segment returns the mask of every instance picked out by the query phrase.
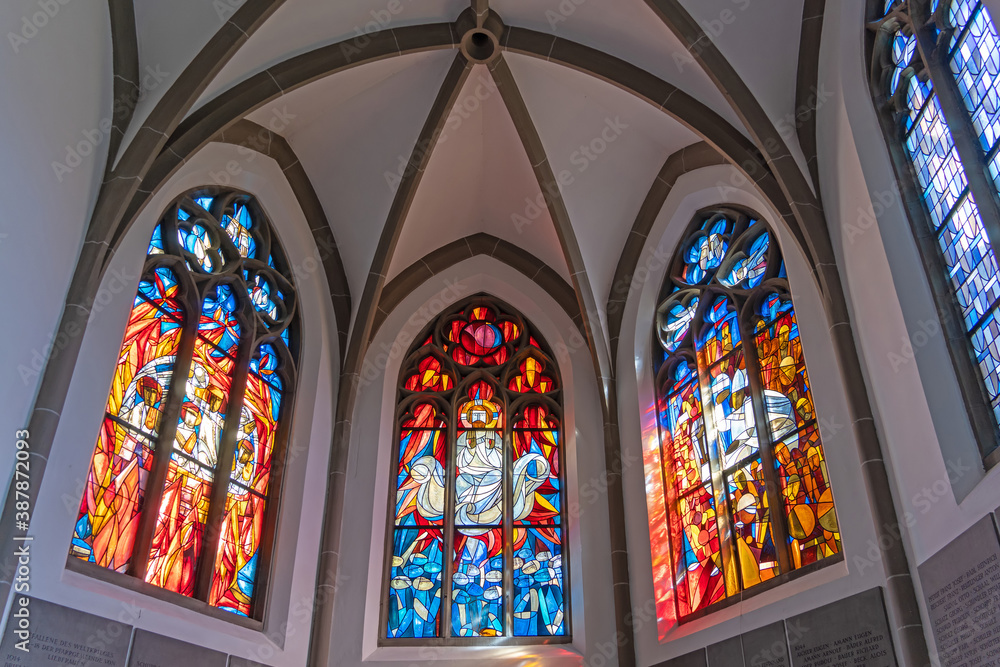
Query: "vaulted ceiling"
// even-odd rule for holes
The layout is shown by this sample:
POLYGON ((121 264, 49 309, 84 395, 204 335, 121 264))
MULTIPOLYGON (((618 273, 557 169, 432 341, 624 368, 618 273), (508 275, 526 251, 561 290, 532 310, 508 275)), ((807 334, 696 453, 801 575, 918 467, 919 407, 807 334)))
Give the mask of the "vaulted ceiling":
MULTIPOLYGON (((515 120, 490 71, 494 63, 473 65, 454 98, 398 232, 398 241, 381 269, 372 265, 407 164, 458 51, 457 47, 414 49, 327 74, 310 74, 283 93, 245 109, 245 117, 282 135, 306 170, 337 240, 356 313, 370 270, 383 270, 388 281, 436 249, 482 231, 529 252, 570 283, 572 272, 584 271, 597 304, 607 303, 616 266, 640 207, 664 162, 679 150, 702 140, 688 119, 669 114, 614 83, 543 56, 506 50, 502 55, 529 117, 515 120), (564 178, 559 189, 581 258, 568 258, 517 125, 528 124, 537 134, 553 174, 564 178)), ((365 47, 371 37, 408 27, 453 23, 469 6, 468 0, 341 0, 287 0, 254 25, 249 37, 208 82, 188 112, 188 124, 236 96, 260 73, 327 46, 365 47)), ((508 26, 527 29, 535 36, 568 40, 629 63, 678 88, 746 137, 740 113, 649 4, 640 0, 493 0, 487 6, 508 26)), ((775 124, 794 110, 802 0, 750 4, 745 0, 681 0, 681 4, 717 45, 775 124)), ((165 93, 242 4, 244 0, 134 0, 139 70, 166 73, 166 81, 149 90, 138 103, 118 156, 124 153, 165 93)), ((787 137, 791 154, 804 162, 795 137, 787 137)))

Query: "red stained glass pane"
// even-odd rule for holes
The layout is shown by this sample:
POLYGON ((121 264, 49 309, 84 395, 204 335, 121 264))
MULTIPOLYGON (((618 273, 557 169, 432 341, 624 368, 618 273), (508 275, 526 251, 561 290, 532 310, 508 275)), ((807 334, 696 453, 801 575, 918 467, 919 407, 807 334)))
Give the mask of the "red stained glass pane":
POLYGON ((727 480, 729 499, 732 508, 734 539, 743 587, 749 588, 779 575, 779 566, 770 527, 771 520, 762 465, 758 459, 735 471, 727 480))
POLYGON ((109 418, 105 418, 91 464, 70 552, 74 556, 120 572, 126 571, 130 563, 148 476, 152 467, 153 453, 150 441, 109 418))
POLYGON ((794 312, 788 302, 788 307, 767 325, 763 320, 758 324, 755 338, 760 364, 772 437, 779 438, 784 434, 803 427, 815 420, 815 415, 798 328, 794 312))
POLYGON ((445 430, 403 430, 400 438, 397 482, 395 522, 397 526, 414 526, 443 525, 445 498, 445 430))
POLYGON ((673 484, 678 494, 683 494, 696 487, 711 483, 711 464, 705 434, 705 428, 699 390, 696 382, 690 382, 663 401, 664 412, 661 416, 661 422, 664 426, 663 451, 662 457, 666 467, 665 478, 673 484))
POLYGON ((513 498, 513 518, 516 525, 560 523, 561 494, 558 431, 515 431, 513 435, 514 455, 512 478, 513 498))
POLYGON ((231 484, 227 495, 224 517, 209 596, 209 604, 243 616, 250 616, 260 556, 260 541, 263 530, 266 502, 265 498, 237 484, 231 484))
POLYGON ((176 432, 173 454, 152 542, 146 576, 148 582, 185 595, 192 595, 196 568, 202 545, 202 539, 229 402, 235 361, 215 345, 222 344, 225 349, 235 351, 239 343, 239 327, 232 315, 236 301, 227 297, 224 284, 206 299, 176 432))
POLYGON ((521 414, 519 419, 514 425, 514 429, 547 430, 559 429, 559 421, 555 416, 551 415, 546 407, 539 405, 533 405, 525 408, 521 414))
POLYGON ((161 267, 152 277, 141 282, 127 325, 106 407, 106 416, 99 434, 87 479, 70 549, 72 555, 107 568, 125 572, 129 566, 145 494, 148 474, 152 468, 154 441, 160 430, 163 406, 170 387, 182 330, 182 312, 176 298, 178 288, 172 273, 161 267))
POLYGON ((696 378, 686 373, 686 382, 661 401, 662 457, 667 488, 667 497, 671 510, 670 534, 673 553, 678 604, 681 615, 688 615, 726 597, 726 590, 718 520, 712 489, 711 463, 708 455, 703 415, 696 378))
POLYGON ((416 405, 413 409, 412 417, 403 421, 402 429, 423 429, 444 428, 446 425, 444 418, 440 415, 433 405, 426 403, 416 405))
POLYGON ((556 387, 552 378, 544 374, 545 366, 544 362, 534 357, 528 357, 519 364, 519 373, 510 380, 508 388, 512 391, 520 393, 548 393, 556 387))
POLYGON ((725 598, 726 592, 723 564, 721 555, 716 507, 709 488, 702 487, 687 495, 678 498, 676 502, 678 521, 674 528, 680 532, 672 535, 673 544, 679 545, 677 567, 677 586, 679 591, 683 589, 687 609, 681 608, 682 615, 689 614, 725 598))
POLYGON ((789 537, 791 541, 793 562, 796 568, 803 566, 840 552, 840 532, 833 496, 818 429, 810 426, 799 433, 788 435, 775 446, 775 457, 788 524, 789 537))
POLYGON ((170 463, 163 496, 153 536, 145 580, 162 588, 188 596, 193 596, 197 562, 201 551, 212 486, 213 471, 196 466, 196 471, 189 470, 194 465, 183 459, 175 452, 170 463))
POLYGON ((271 383, 256 372, 251 372, 248 378, 232 469, 219 545, 216 558, 209 604, 249 617, 258 567, 261 534, 263 529, 272 459, 278 431, 282 394, 271 382, 281 382, 272 375, 277 366, 277 356, 266 345, 261 358, 254 361, 252 368, 270 377, 271 383))
POLYGON ((453 388, 455 383, 451 375, 444 371, 441 361, 433 356, 428 356, 418 363, 418 372, 408 378, 404 384, 405 388, 410 391, 435 392, 442 392, 453 388))

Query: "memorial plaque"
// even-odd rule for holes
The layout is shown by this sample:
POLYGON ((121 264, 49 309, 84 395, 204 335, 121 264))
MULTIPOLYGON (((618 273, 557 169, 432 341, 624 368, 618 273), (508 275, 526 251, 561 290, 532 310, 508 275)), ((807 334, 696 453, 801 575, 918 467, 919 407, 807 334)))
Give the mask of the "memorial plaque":
POLYGON ((656 667, 708 667, 706 660, 706 653, 705 649, 700 649, 696 651, 661 663, 656 667))
POLYGON ((741 637, 738 636, 716 644, 710 645, 707 649, 708 667, 730 667, 744 665, 744 660, 743 647, 741 637))
POLYGON ((28 667, 60 665, 79 667, 125 667, 132 627, 122 623, 31 597, 15 595, 0 647, 3 667, 28 667), (24 635, 18 636, 20 620, 16 615, 20 609, 26 609, 30 636, 24 645, 24 635), (21 599, 27 599, 28 605, 21 605, 21 599))
POLYGON ((747 633, 742 636, 742 647, 745 667, 790 667, 784 623, 780 621, 775 623, 747 633))
POLYGON ((918 568, 942 666, 949 667, 994 664, 1000 663, 1000 542, 992 518, 989 514, 918 568))
POLYGON ((802 614, 785 621, 793 667, 853 667, 860 665, 867 667, 897 667, 881 589, 876 588, 802 614))
POLYGON ((136 630, 128 667, 226 667, 228 658, 226 654, 168 637, 142 630, 136 630))

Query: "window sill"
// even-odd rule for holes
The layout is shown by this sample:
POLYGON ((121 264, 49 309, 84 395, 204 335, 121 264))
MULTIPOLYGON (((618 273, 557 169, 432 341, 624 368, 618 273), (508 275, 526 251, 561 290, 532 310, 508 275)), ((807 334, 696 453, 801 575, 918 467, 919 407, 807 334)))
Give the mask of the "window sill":
POLYGON ((988 455, 983 459, 985 471, 989 472, 992 469, 1000 464, 1000 447, 997 447, 988 455))
POLYGON ((442 640, 415 640, 419 643, 412 646, 406 646, 394 644, 382 645, 364 657, 364 661, 389 662, 405 663, 409 666, 417 666, 421 664, 436 665, 454 660, 485 661, 501 660, 506 661, 530 660, 530 664, 542 664, 548 667, 582 665, 583 655, 577 647, 570 643, 569 639, 560 644, 541 645, 512 638, 499 638, 514 643, 502 644, 473 644, 462 645, 433 643, 442 640), (414 646, 420 646, 419 652, 414 652, 414 646))
POLYGON ((381 639, 378 644, 380 648, 407 647, 428 647, 454 649, 492 647, 551 646, 570 645, 574 639, 570 636, 563 637, 498 637, 494 638, 482 637, 458 638, 423 638, 381 639))
POLYGON ((71 555, 67 557, 66 570, 94 579, 146 596, 214 618, 231 624, 258 632, 263 632, 263 622, 216 608, 203 601, 178 594, 153 585, 139 579, 83 561, 71 555))
POLYGON ((708 607, 679 619, 678 624, 683 625, 698 620, 769 591, 823 569, 844 562, 845 558, 843 551, 837 554, 798 569, 779 576, 746 590, 740 592, 708 607))

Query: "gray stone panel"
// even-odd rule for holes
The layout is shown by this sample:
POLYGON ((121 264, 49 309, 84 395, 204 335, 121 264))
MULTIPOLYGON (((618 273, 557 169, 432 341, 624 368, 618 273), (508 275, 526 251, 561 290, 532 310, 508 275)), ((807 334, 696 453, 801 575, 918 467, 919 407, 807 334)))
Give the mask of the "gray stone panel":
POLYGON ((128 667, 226 667, 228 656, 223 653, 168 637, 142 630, 137 630, 129 660, 128 667))
POLYGON ((1000 540, 992 517, 987 515, 918 568, 924 594, 941 662, 944 667, 965 667, 973 665, 1000 664, 1000 540))
POLYGON ((233 656, 229 656, 229 667, 268 667, 267 665, 246 659, 233 656))
POLYGON ((124 667, 127 656, 132 626, 42 600, 14 593, 10 616, 0 644, 0 656, 4 667, 50 667, 54 665, 73 665, 81 667, 124 667), (18 636, 22 618, 27 618, 27 635, 18 636), (27 610, 27 616, 17 617, 21 609, 27 610), (19 645, 29 650, 24 652, 19 645))
POLYGON ((784 623, 780 621, 742 635, 742 647, 745 667, 790 667, 790 663, 784 623))
POLYGON ((853 667, 858 664, 867 667, 897 667, 881 589, 876 588, 802 614, 786 620, 786 629, 793 667, 853 667))
POLYGON ((707 648, 707 653, 708 667, 726 667, 744 665, 744 657, 741 637, 737 636, 719 643, 711 645, 707 648))
POLYGON ((708 667, 705 649, 700 649, 696 651, 661 663, 656 667, 708 667))

